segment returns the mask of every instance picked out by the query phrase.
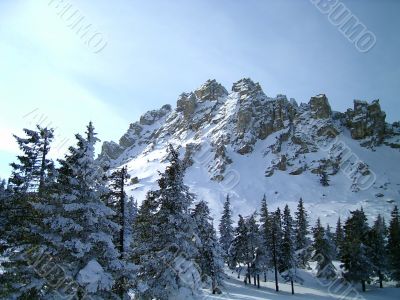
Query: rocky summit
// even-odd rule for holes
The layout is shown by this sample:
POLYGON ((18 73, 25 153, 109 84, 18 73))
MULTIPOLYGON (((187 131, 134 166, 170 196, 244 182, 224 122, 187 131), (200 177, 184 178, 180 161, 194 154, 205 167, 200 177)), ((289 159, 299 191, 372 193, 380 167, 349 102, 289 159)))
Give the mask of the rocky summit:
POLYGON ((285 95, 267 96, 260 85, 245 77, 233 84, 230 92, 215 80, 208 80, 195 91, 183 93, 178 97, 175 110, 169 105, 145 113, 138 122, 131 123, 126 133, 117 142, 104 142, 99 159, 110 164, 113 169, 126 164, 132 177, 129 191, 140 203, 147 191, 156 186, 157 170, 163 171, 167 144, 171 144, 178 148, 187 168, 186 182, 201 197, 209 202, 215 214, 219 212, 225 195, 230 193, 235 211, 243 213, 255 211, 262 197, 265 193, 273 207, 288 202, 294 204, 302 196, 310 210, 318 211, 334 221, 337 216, 361 205, 371 215, 376 210, 389 213, 395 203, 399 204, 400 194, 400 180, 398 163, 400 158, 400 122, 386 123, 386 114, 382 111, 378 99, 371 102, 354 100, 353 107, 344 112, 333 111, 326 95, 322 94, 311 97, 308 103, 299 104, 292 98, 288 99, 285 95))

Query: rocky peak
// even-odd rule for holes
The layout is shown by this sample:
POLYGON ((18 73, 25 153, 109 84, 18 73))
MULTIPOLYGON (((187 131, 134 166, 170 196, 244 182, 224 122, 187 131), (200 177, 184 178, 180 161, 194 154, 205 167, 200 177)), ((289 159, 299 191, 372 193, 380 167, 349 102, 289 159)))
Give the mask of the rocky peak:
POLYGON ((240 80, 233 84, 232 89, 233 92, 238 92, 242 100, 246 97, 243 96, 250 96, 258 94, 264 94, 262 89, 259 83, 255 83, 249 78, 245 78, 240 80))
POLYGON ((207 101, 208 100, 215 101, 222 97, 226 96, 228 93, 226 89, 219 83, 214 79, 212 80, 208 80, 196 90, 195 91, 194 93, 198 99, 199 102, 207 101))
POLYGON ((326 119, 331 117, 332 115, 332 111, 329 103, 327 98, 325 94, 321 94, 311 98, 309 102, 309 103, 312 115, 315 119, 326 119))

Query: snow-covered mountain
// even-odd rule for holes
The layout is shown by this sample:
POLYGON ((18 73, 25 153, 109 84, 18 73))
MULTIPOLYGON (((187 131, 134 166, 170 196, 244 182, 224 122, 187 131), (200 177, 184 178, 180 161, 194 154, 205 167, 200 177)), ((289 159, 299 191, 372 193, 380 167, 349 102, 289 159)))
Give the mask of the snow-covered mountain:
POLYGON ((140 202, 148 190, 157 187, 158 172, 165 169, 166 148, 169 143, 177 147, 187 166, 186 183, 198 197, 208 201, 217 220, 222 207, 223 201, 227 194, 231 196, 234 213, 246 215, 259 208, 261 197, 266 194, 271 210, 287 203, 294 208, 301 196, 313 219, 320 215, 324 221, 334 223, 339 215, 344 216, 352 209, 362 206, 368 215, 375 216, 378 212, 388 215, 395 204, 400 204, 400 123, 387 124, 378 99, 369 103, 355 99, 354 107, 343 113, 333 112, 325 95, 312 96, 309 102, 298 105, 294 99, 288 99, 285 95, 267 96, 259 84, 249 79, 242 79, 233 84, 231 92, 214 80, 209 80, 193 92, 180 94, 175 109, 166 104, 160 109, 147 112, 137 122, 130 124, 128 131, 117 142, 104 142, 99 158, 110 163, 113 168, 127 165, 131 178, 128 191, 140 202), (327 178, 330 185, 324 186, 321 182, 321 177, 327 178))

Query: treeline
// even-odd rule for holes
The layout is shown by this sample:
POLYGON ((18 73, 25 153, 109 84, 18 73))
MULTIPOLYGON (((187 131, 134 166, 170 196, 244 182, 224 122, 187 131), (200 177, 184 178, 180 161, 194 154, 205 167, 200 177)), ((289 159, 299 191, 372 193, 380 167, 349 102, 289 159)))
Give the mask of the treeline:
POLYGON ((219 227, 221 245, 226 264, 232 269, 237 269, 239 278, 243 269, 245 273, 244 284, 251 284, 253 278, 254 285, 260 287, 260 276, 266 281, 268 271, 273 269, 275 276, 275 289, 279 292, 279 274, 286 282, 290 282, 294 294, 294 282, 302 283, 303 281, 296 270, 308 268, 310 262, 316 262, 317 278, 333 279, 341 275, 349 282, 360 283, 364 292, 366 288, 366 283, 371 283, 373 279, 377 279, 382 289, 384 280, 392 280, 400 282, 400 233, 399 212, 396 205, 393 210, 388 228, 383 217, 379 214, 370 228, 368 221, 362 208, 351 212, 344 225, 339 217, 334 233, 329 225, 324 228, 319 217, 313 227, 309 226, 308 215, 301 197, 298 203, 296 212, 293 217, 287 204, 282 212, 279 207, 274 212, 269 212, 265 195, 262 200, 260 211, 245 217, 239 215, 237 226, 233 227, 232 215, 229 196, 225 200, 223 213, 219 227), (334 259, 341 261, 341 267, 344 271, 337 270, 333 264, 334 259))
POLYGON ((137 299, 170 299, 178 295, 195 295, 203 287, 209 286, 214 293, 218 292, 224 275, 222 254, 207 204, 203 201, 196 201, 195 197, 183 183, 184 167, 172 145, 168 150, 169 165, 158 181, 159 189, 149 192, 138 209, 134 200, 127 197, 125 183, 129 177, 126 167, 110 172, 109 167, 96 160, 94 146, 98 140, 91 122, 84 136, 76 134, 77 145, 69 148, 68 154, 56 164, 48 157, 54 135, 53 130, 38 126, 35 130, 24 129, 25 137, 15 137, 22 153, 12 165, 12 174, 7 184, 3 179, 0 185, 0 259, 0 299, 129 299, 132 292, 137 299))
POLYGON ((279 277, 292 284, 293 294, 295 282, 302 282, 298 269, 307 267, 311 261, 317 261, 317 277, 335 278, 338 272, 333 265, 332 260, 341 260, 345 271, 343 275, 349 281, 365 283, 377 277, 382 283, 389 278, 400 282, 400 227, 397 206, 393 211, 388 229, 381 215, 369 228, 363 209, 353 211, 343 225, 339 219, 335 232, 321 224, 319 219, 314 227, 310 228, 308 215, 301 198, 293 217, 287 204, 282 210, 269 211, 266 197, 262 199, 259 212, 246 217, 240 216, 234 228, 229 196, 227 196, 219 225, 218 239, 207 203, 196 199, 183 182, 185 167, 172 145, 168 147, 168 166, 158 179, 158 189, 148 192, 138 208, 135 199, 127 198, 126 189, 129 174, 126 166, 112 172, 108 166, 95 159, 96 132, 90 122, 84 135, 76 134, 76 145, 69 148, 68 153, 56 163, 48 158, 54 136, 54 130, 38 126, 33 130, 24 129, 25 137, 15 137, 22 153, 12 165, 12 173, 8 181, 0 181, 0 299, 58 299, 62 298, 93 299, 171 299, 178 297, 189 298, 201 293, 201 288, 208 287, 214 293, 220 293, 224 277, 224 265, 245 275, 245 283, 260 285, 260 277, 266 280, 267 272, 274 271, 277 292, 279 288, 279 277))

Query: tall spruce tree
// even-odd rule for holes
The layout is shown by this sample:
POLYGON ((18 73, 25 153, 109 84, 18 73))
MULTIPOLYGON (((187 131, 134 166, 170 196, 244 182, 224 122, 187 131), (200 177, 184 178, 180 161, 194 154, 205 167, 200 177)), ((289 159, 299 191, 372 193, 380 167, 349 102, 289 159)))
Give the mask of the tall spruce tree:
POLYGON ((322 278, 330 279, 335 278, 336 274, 336 270, 332 262, 334 254, 334 246, 331 238, 328 232, 321 224, 320 218, 318 218, 315 226, 313 229, 313 234, 314 240, 313 245, 314 253, 313 258, 317 263, 317 277, 322 278))
POLYGON ((212 223, 212 219, 210 216, 210 211, 206 202, 201 200, 195 207, 192 213, 192 216, 196 223, 196 232, 199 238, 200 242, 199 250, 196 259, 196 261, 200 267, 203 282, 207 282, 211 281, 211 290, 214 294, 217 290, 218 286, 222 285, 224 274, 223 268, 224 264, 222 256, 222 250, 217 239, 215 230, 212 223))
POLYGON ((300 198, 295 215, 295 248, 297 252, 298 260, 300 266, 304 268, 307 266, 310 257, 310 253, 309 249, 310 241, 307 236, 309 233, 309 229, 308 215, 304 207, 304 203, 302 198, 300 198))
MULTIPOLYGON (((120 253, 120 258, 122 261, 126 259, 127 243, 127 238, 128 228, 131 226, 128 222, 127 208, 128 198, 125 191, 126 182, 129 178, 129 175, 127 171, 127 167, 126 166, 112 172, 109 178, 110 182, 110 190, 111 190, 108 201, 109 207, 111 207, 116 213, 114 220, 120 227, 120 229, 118 237, 115 241, 115 246, 116 244, 120 253)), ((116 283, 115 289, 119 294, 122 300, 127 294, 128 286, 127 285, 128 281, 126 277, 121 274, 116 283)))
POLYGON ((344 239, 344 234, 343 227, 341 222, 341 218, 339 217, 337 222, 335 232, 334 239, 336 250, 337 256, 340 256, 340 251, 341 253, 342 246, 344 239))
MULTIPOLYGON (((194 200, 194 195, 190 193, 188 187, 183 183, 184 167, 176 150, 170 145, 168 149, 168 158, 170 163, 158 181, 159 189, 151 194, 152 202, 157 205, 155 212, 149 211, 150 217, 147 228, 136 227, 134 231, 144 229, 152 234, 151 241, 147 240, 146 247, 146 254, 140 257, 139 281, 136 286, 138 297, 162 299, 174 298, 177 294, 184 293, 194 295, 198 293, 201 285, 201 277, 195 259, 198 253, 198 238, 195 233, 196 225, 190 213, 189 209, 194 200)), ((140 213, 137 219, 141 220, 140 213)), ((139 231, 139 235, 145 235, 139 231)))
MULTIPOLYGON (((239 220, 234 232, 234 238, 231 246, 229 250, 230 261, 230 265, 235 267, 239 267, 239 269, 247 264, 249 260, 248 255, 248 239, 247 232, 248 234, 246 223, 244 218, 239 214, 239 220)), ((248 275, 246 272, 246 279, 248 275)), ((240 276, 240 271, 239 274, 240 276)))
POLYGON ((278 282, 279 270, 282 264, 281 246, 282 242, 282 230, 281 217, 281 213, 278 207, 277 210, 271 214, 270 219, 271 228, 269 240, 270 240, 272 259, 272 263, 274 268, 275 286, 276 291, 279 291, 279 284, 278 282))
POLYGON ((389 226, 388 235, 388 240, 387 247, 389 262, 389 266, 392 279, 396 281, 400 284, 400 218, 399 211, 397 206, 395 206, 391 214, 391 218, 389 226))
POLYGON ((44 281, 35 271, 30 264, 29 253, 42 251, 39 229, 42 217, 35 208, 35 204, 41 201, 48 186, 54 180, 54 163, 48 159, 48 154, 53 137, 53 130, 37 126, 36 130, 23 129, 26 137, 14 136, 19 146, 21 153, 17 158, 18 162, 11 164, 12 172, 7 189, 4 193, 0 215, 1 225, 1 256, 5 257, 6 261, 3 265, 5 273, 0 280, 1 287, 0 297, 12 298, 31 298, 40 297, 44 281))
POLYGON ((229 249, 233 240, 234 231, 233 226, 232 214, 230 200, 229 196, 228 194, 224 203, 223 211, 219 226, 219 231, 220 237, 219 241, 223 251, 223 255, 225 262, 229 264, 229 249))
POLYGON ((385 274, 387 270, 387 258, 386 243, 387 229, 383 217, 379 214, 372 227, 369 233, 368 240, 368 245, 371 251, 370 253, 371 259, 372 265, 373 263, 375 273, 378 277, 380 285, 380 288, 383 288, 383 281, 385 277, 385 274))
POLYGON ((284 209, 283 215, 282 224, 283 237, 281 247, 282 263, 281 269, 283 272, 282 276, 286 279, 285 280, 291 283, 291 289, 293 295, 294 293, 294 282, 302 280, 297 276, 297 263, 295 253, 295 249, 294 236, 295 238, 294 229, 294 222, 287 204, 284 209))
MULTIPOLYGON (((113 220, 115 212, 106 205, 105 201, 110 193, 102 168, 95 162, 95 144, 98 140, 92 123, 89 123, 85 137, 76 134, 77 147, 70 147, 69 151, 64 160, 60 160, 60 165, 57 190, 54 195, 55 203, 55 208, 52 215, 44 219, 44 223, 48 225, 51 231, 46 237, 53 250, 52 255, 55 261, 65 272, 66 276, 72 279, 78 286, 75 297, 81 299, 87 296, 101 299, 117 297, 113 289, 117 275, 130 268, 120 260, 120 253, 114 243, 114 237, 118 235, 120 228, 113 220)), ((49 295, 65 296, 66 290, 50 290, 49 295)))
POLYGON ((16 191, 21 193, 32 192, 39 192, 44 188, 48 178, 54 176, 54 165, 52 161, 48 159, 48 154, 50 150, 50 145, 54 137, 54 129, 43 128, 37 125, 37 130, 23 129, 27 137, 23 138, 14 135, 15 138, 23 155, 17 156, 19 162, 10 164, 13 169, 10 179, 10 183, 16 191))
POLYGON ((258 263, 257 264, 260 272, 264 273, 264 280, 266 283, 266 277, 268 269, 273 265, 272 258, 272 253, 271 248, 272 250, 271 231, 271 217, 268 210, 267 200, 265 195, 264 195, 261 202, 260 217, 260 248, 258 249, 257 258, 258 263))
POLYGON ((362 286, 362 290, 366 291, 366 282, 369 281, 373 273, 373 266, 370 257, 370 249, 368 246, 367 238, 369 230, 366 217, 363 210, 359 210, 351 211, 351 215, 346 222, 344 227, 345 237, 343 243, 341 255, 342 266, 345 270, 344 277, 348 280, 354 282, 360 282, 362 286))
POLYGON ((257 211, 247 218, 245 221, 247 229, 247 240, 248 244, 247 247, 248 254, 247 256, 248 260, 247 264, 251 267, 248 268, 249 279, 249 283, 251 283, 251 279, 250 276, 253 276, 254 281, 254 285, 256 285, 257 276, 259 279, 259 266, 255 264, 259 262, 256 258, 256 254, 261 245, 260 246, 260 241, 259 227, 257 223, 257 211))

